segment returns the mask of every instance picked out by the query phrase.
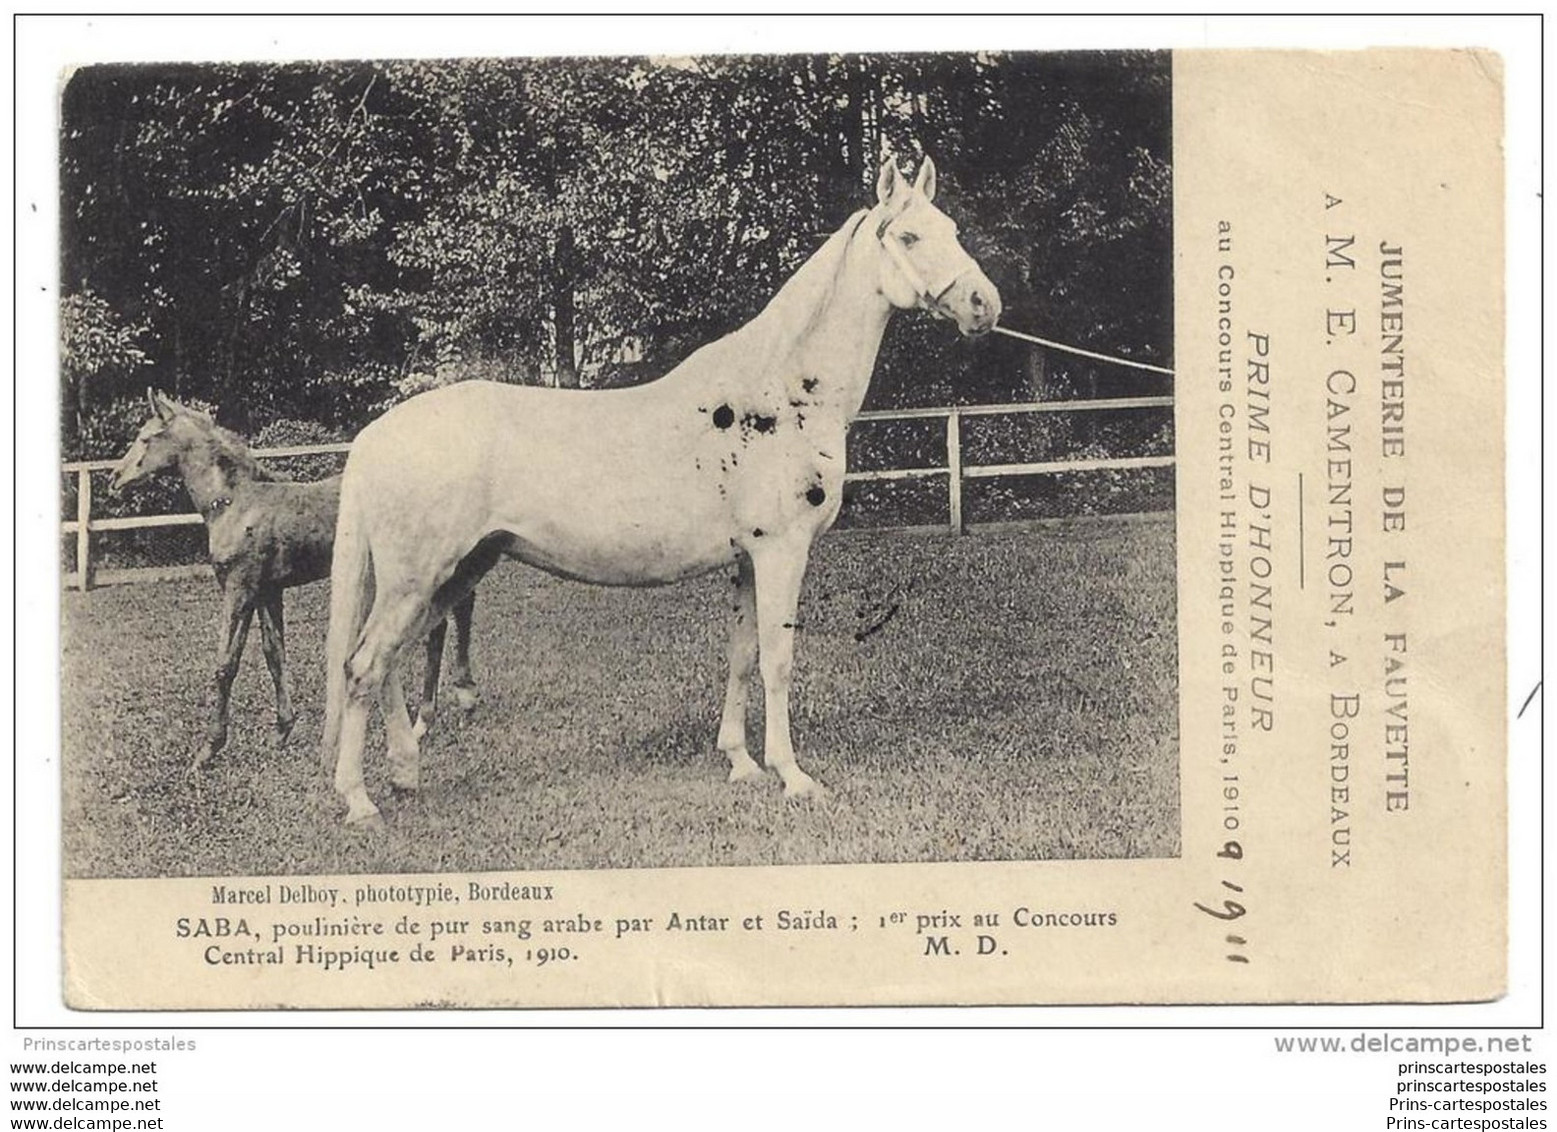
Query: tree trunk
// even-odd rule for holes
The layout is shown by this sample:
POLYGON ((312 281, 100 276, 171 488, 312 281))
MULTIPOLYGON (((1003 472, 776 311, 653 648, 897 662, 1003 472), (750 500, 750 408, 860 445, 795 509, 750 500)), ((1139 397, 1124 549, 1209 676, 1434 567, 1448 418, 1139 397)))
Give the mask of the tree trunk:
POLYGON ((1029 400, 1042 401, 1051 399, 1047 382, 1047 367, 1044 353, 1037 349, 1028 349, 1026 363, 1028 392, 1029 400))
POLYGON ((221 389, 225 403, 222 407, 233 426, 241 432, 248 432, 250 423, 250 411, 247 382, 240 387, 236 379, 238 371, 239 340, 244 330, 250 306, 252 278, 246 275, 239 281, 235 307, 223 345, 222 370, 224 376, 221 389))
POLYGON ((564 225, 558 228, 552 266, 552 299, 557 385, 561 388, 577 389, 581 383, 575 358, 576 310, 572 271, 575 249, 571 226, 564 225))
POLYGON ((62 424, 66 433, 62 438, 62 451, 81 458, 80 440, 85 430, 85 402, 84 377, 79 375, 63 381, 63 401, 62 424))
POLYGON ((182 320, 175 315, 173 319, 173 350, 172 395, 177 400, 182 400, 184 396, 184 380, 187 368, 187 354, 182 320))
POLYGON ((867 101, 869 97, 870 81, 867 61, 861 56, 851 61, 849 68, 848 94, 852 119, 848 123, 853 172, 856 183, 862 183, 867 189, 875 184, 874 156, 867 151, 870 128, 870 113, 867 101))

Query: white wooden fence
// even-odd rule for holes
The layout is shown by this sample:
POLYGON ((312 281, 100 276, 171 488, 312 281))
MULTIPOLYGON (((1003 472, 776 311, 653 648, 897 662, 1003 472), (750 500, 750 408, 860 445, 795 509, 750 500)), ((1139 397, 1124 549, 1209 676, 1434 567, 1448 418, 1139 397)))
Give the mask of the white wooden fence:
MULTIPOLYGON (((845 476, 848 482, 904 480, 947 475, 949 531, 964 533, 963 494, 965 480, 1004 476, 1057 474, 1103 470, 1161 468, 1175 465, 1172 455, 1005 464, 965 464, 962 458, 962 421, 964 417, 1164 408, 1173 406, 1173 396, 1058 401, 861 412, 858 421, 883 421, 945 418, 947 463, 920 467, 851 472, 845 476)), ((77 478, 77 518, 61 523, 61 535, 76 537, 76 570, 66 576, 67 584, 83 590, 99 584, 204 575, 210 568, 204 564, 96 571, 92 560, 92 535, 101 532, 198 525, 203 521, 197 513, 93 518, 91 473, 111 470, 117 460, 65 462, 61 471, 77 478)), ((348 452, 348 443, 252 450, 257 459, 272 459, 348 452)))

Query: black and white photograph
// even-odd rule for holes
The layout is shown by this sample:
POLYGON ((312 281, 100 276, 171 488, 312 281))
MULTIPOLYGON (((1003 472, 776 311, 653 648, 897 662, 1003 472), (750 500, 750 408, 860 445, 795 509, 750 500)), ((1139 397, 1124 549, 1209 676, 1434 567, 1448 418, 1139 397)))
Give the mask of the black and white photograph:
POLYGON ((63 76, 59 99, 60 522, 63 862, 68 879, 1177 858, 1181 843, 1175 449, 1173 68, 1167 51, 985 51, 89 65, 63 76))
POLYGON ((234 1129, 619 1124, 667 1111, 678 1127, 1057 1122, 1062 1127, 1541 1127, 1546 1122, 1544 728, 1541 634, 1544 25, 1540 16, 548 13, 270 12, 13 13, 12 1126, 234 1129))

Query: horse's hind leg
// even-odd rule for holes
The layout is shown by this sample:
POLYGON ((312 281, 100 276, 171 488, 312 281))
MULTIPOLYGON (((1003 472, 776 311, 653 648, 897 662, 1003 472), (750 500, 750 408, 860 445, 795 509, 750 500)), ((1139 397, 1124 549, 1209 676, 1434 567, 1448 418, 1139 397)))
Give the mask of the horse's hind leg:
POLYGON ((732 604, 729 647, 729 673, 717 743, 718 748, 730 761, 729 781, 733 782, 761 777, 762 770, 748 753, 746 729, 749 684, 758 662, 758 629, 753 567, 749 557, 739 555, 732 604))
POLYGON ((348 804, 347 824, 382 825, 382 820, 376 807, 368 797, 363 779, 362 764, 369 706, 367 696, 358 694, 353 687, 354 682, 348 676, 348 691, 341 708, 337 761, 334 776, 334 789, 348 804))
POLYGON ((385 707, 386 730, 389 734, 392 776, 407 777, 406 764, 415 765, 415 742, 403 704, 403 692, 393 700, 398 712, 389 710, 386 700, 394 694, 386 688, 386 681, 396 676, 396 658, 405 641, 420 637, 426 628, 427 601, 410 587, 380 585, 359 644, 347 662, 345 700, 342 707, 340 744, 334 779, 335 789, 348 805, 347 823, 374 825, 381 824, 380 813, 367 794, 361 770, 369 704, 377 697, 385 707))
POLYGON ((206 751, 197 754, 190 769, 197 769, 224 747, 227 740, 230 718, 230 694, 255 608, 254 595, 238 587, 224 588, 224 605, 220 623, 216 670, 214 677, 214 699, 213 716, 209 724, 206 751))
POLYGON ((283 594, 277 588, 263 595, 258 608, 262 648, 275 686, 276 708, 276 744, 279 748, 285 744, 296 721, 296 714, 291 701, 286 671, 283 594))
POLYGON ((750 548, 756 584, 756 603, 760 654, 759 658, 765 696, 765 764, 778 772, 785 785, 785 796, 796 797, 821 793, 821 787, 798 766, 791 741, 789 718, 789 701, 796 616, 800 591, 810 544, 799 539, 785 540, 769 539, 750 548))
POLYGON ((388 751, 390 783, 399 791, 415 791, 420 784, 418 732, 414 731, 410 722, 399 671, 398 661, 392 659, 380 691, 380 705, 385 724, 388 751))
POLYGON ((456 637, 450 685, 455 703, 464 713, 474 710, 477 698, 471 673, 470 658, 470 640, 475 594, 473 589, 451 607, 456 637))

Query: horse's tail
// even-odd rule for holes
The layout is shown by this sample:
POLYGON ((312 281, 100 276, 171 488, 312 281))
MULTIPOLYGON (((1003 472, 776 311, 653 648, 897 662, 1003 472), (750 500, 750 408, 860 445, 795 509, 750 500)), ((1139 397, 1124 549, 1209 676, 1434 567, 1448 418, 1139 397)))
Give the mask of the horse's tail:
POLYGON ((330 607, 326 653, 326 705, 321 751, 326 770, 330 769, 338 748, 346 691, 347 665, 358 644, 372 600, 372 557, 363 515, 350 476, 343 479, 332 561, 330 607))

